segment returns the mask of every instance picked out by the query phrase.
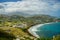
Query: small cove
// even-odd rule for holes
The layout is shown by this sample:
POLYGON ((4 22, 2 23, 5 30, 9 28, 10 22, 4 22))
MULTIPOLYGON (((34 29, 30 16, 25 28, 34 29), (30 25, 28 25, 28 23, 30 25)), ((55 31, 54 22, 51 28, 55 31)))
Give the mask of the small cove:
POLYGON ((60 22, 52 22, 54 23, 49 23, 41 24, 31 27, 28 31, 33 35, 36 37, 51 37, 55 35, 60 35, 60 22))

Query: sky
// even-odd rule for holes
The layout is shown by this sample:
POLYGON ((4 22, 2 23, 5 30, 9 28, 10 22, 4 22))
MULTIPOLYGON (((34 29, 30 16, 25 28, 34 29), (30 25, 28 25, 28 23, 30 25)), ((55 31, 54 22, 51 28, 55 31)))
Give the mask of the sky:
POLYGON ((20 1, 22 0, 0 0, 0 2, 15 2, 20 1))
POLYGON ((47 15, 45 14, 53 16, 60 17, 60 0, 0 0, 0 14, 5 14, 9 13, 7 14, 11 13, 9 14, 13 13, 17 12, 15 13, 20 12, 21 15, 21 13, 33 15, 36 14, 43 14, 47 15))

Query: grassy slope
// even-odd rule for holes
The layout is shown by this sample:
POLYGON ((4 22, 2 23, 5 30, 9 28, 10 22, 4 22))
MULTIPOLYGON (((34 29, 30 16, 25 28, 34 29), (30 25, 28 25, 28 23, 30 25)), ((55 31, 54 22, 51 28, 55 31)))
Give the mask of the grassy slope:
POLYGON ((19 36, 20 39, 24 39, 25 40, 29 39, 33 40, 35 38, 29 35, 27 35, 29 34, 20 29, 11 27, 0 27, 0 29, 4 30, 4 31, 14 35, 15 37, 19 36))

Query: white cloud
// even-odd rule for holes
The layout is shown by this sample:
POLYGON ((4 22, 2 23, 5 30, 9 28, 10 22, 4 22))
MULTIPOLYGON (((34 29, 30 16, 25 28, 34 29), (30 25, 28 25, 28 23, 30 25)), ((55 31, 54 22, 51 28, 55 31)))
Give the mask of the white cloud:
MULTIPOLYGON (((2 7, 4 7, 6 13, 18 12, 22 12, 32 14, 47 14, 55 12, 60 9, 60 3, 56 3, 52 2, 53 4, 52 6, 50 3, 46 2, 43 0, 44 1, 40 0, 21 0, 23 1, 12 2, 8 2, 0 3, 2 5, 0 6, 5 5, 2 7)), ((52 1, 53 0, 51 0, 51 1, 52 1)), ((3 8, 2 8, 2 9, 3 9, 3 8)))

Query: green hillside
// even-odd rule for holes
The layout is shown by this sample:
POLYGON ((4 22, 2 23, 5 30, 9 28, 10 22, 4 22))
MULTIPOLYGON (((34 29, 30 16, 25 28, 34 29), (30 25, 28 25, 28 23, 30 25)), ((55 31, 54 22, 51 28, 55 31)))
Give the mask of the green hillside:
POLYGON ((58 39, 58 37, 55 38, 54 36, 54 39, 53 38, 37 38, 30 34, 28 31, 29 28, 35 25, 37 25, 37 24, 41 24, 41 23, 48 23, 48 22, 59 22, 60 21, 60 18, 53 17, 48 15, 35 15, 35 16, 31 16, 31 17, 24 17, 24 16, 19 16, 19 15, 12 15, 12 16, 8 16, 8 15, 0 15, 0 30, 1 32, 0 33, 1 36, 0 36, 0 40, 5 40, 6 39, 6 40, 16 40, 16 38, 19 38, 20 40, 55 40, 57 38, 58 39), (4 34, 5 36, 2 36, 4 34), (8 39, 8 37, 11 39, 8 39), (4 33, 2 34, 2 33, 4 33), (13 35, 11 36, 11 35, 13 35), (7 35, 8 35, 8 36, 7 35), (5 37, 6 36, 6 37, 5 37), (4 38, 4 39, 3 39, 4 38))

